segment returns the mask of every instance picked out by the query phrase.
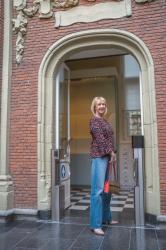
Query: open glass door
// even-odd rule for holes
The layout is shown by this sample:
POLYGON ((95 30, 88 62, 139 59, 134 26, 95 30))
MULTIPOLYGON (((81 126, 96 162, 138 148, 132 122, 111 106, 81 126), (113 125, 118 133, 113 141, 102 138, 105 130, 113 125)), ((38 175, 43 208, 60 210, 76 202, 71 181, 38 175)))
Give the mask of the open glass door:
POLYGON ((56 151, 59 152, 59 165, 60 185, 64 185, 64 208, 66 208, 70 206, 70 72, 68 67, 64 64, 62 64, 56 78, 56 111, 55 128, 56 134, 55 132, 56 137, 55 139, 56 151))

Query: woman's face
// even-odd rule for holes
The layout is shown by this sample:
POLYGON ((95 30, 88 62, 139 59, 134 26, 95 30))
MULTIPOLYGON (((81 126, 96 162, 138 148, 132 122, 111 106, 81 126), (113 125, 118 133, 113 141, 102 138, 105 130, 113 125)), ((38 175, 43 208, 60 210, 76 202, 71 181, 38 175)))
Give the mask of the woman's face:
POLYGON ((101 116, 101 117, 104 116, 104 115, 106 111, 106 103, 104 101, 100 100, 99 99, 96 103, 95 107, 95 111, 96 115, 101 116))

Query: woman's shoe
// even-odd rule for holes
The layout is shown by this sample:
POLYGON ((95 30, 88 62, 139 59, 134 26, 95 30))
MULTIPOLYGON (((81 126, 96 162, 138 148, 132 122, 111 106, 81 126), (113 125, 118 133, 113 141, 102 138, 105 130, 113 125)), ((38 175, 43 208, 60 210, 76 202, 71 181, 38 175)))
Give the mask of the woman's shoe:
POLYGON ((102 229, 98 228, 96 229, 92 229, 92 232, 97 235, 102 236, 104 236, 104 231, 102 229))

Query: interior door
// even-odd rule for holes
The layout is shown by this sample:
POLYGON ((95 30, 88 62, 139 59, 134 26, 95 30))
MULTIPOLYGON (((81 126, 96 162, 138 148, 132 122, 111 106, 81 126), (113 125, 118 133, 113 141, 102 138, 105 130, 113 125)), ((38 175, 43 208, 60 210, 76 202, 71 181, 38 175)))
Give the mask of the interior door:
POLYGON ((55 124, 56 136, 55 141, 56 149, 59 153, 60 169, 59 173, 60 175, 60 185, 64 185, 64 207, 66 208, 70 206, 70 72, 68 67, 64 64, 62 64, 56 77, 56 120, 55 124))

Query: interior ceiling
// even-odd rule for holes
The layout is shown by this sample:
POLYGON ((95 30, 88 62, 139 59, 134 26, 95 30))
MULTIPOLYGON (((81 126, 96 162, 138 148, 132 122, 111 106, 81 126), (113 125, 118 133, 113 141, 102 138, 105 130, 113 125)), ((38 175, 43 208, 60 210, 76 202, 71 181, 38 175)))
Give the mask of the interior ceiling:
POLYGON ((124 50, 113 48, 109 48, 111 49, 97 49, 85 50, 81 52, 73 54, 73 55, 68 58, 68 60, 73 60, 89 58, 101 57, 108 56, 118 55, 122 55, 126 54, 126 51, 124 50))

